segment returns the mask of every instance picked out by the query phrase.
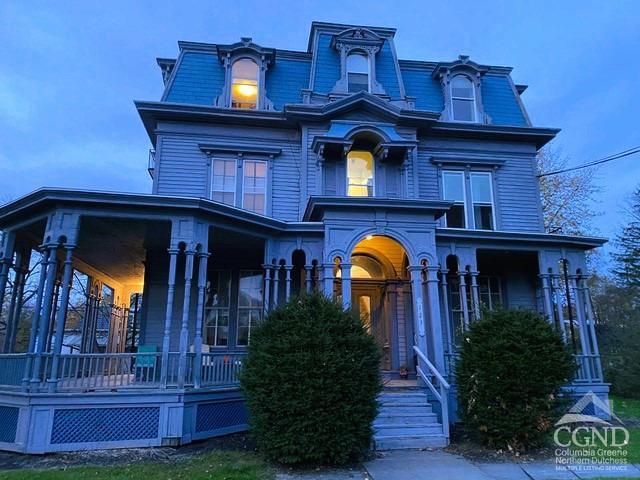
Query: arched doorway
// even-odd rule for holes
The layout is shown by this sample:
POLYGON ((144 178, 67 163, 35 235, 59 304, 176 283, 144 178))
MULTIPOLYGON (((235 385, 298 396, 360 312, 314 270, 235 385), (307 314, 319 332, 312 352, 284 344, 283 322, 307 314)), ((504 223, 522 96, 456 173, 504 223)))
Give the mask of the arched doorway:
MULTIPOLYGON (((367 235, 353 250, 350 260, 351 296, 351 306, 361 320, 366 330, 374 336, 383 353, 381 364, 382 370, 392 376, 403 366, 411 367, 413 354, 407 350, 412 347, 412 342, 406 342, 412 335, 412 314, 411 289, 406 267, 408 263, 405 249, 396 241, 390 237, 378 235, 367 235)), ((340 267, 335 275, 339 283, 341 278, 340 267)), ((337 294, 341 291, 338 284, 337 294)))

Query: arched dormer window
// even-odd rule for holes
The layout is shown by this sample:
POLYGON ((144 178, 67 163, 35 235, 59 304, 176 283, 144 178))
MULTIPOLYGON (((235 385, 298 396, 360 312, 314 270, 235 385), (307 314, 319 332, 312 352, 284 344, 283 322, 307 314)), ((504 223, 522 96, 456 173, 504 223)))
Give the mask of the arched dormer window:
POLYGON ((453 77, 450 83, 451 93, 451 104, 452 120, 456 121, 471 122, 475 122, 477 117, 476 108, 475 88, 471 80, 466 75, 460 74, 453 77))
POLYGON ((374 158, 371 152, 363 150, 351 150, 347 155, 347 195, 354 197, 370 197, 374 196, 374 158))
POLYGON ((361 91, 370 91, 369 74, 370 69, 368 56, 360 52, 352 52, 347 56, 346 65, 347 71, 348 93, 355 93, 361 91))
POLYGON ((444 109, 440 120, 447 121, 478 123, 491 123, 491 119, 484 112, 481 87, 483 75, 488 72, 489 67, 478 64, 470 60, 468 56, 460 55, 455 62, 442 62, 438 64, 432 73, 432 77, 441 83, 444 100, 444 109))
POLYGON ((232 108, 253 109, 257 109, 259 90, 259 68, 257 64, 254 60, 247 58, 242 58, 235 61, 232 66, 231 73, 232 78, 230 95, 232 108))

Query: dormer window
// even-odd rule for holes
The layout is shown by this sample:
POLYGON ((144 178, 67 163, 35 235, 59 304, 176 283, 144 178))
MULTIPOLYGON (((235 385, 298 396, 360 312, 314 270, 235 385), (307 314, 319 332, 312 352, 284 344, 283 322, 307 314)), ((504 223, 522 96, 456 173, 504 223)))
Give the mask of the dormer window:
POLYGON ((346 64, 347 70, 348 92, 351 93, 356 93, 360 91, 370 91, 369 78, 369 58, 363 53, 355 52, 348 54, 346 64))
POLYGON ((259 88, 259 68, 255 61, 247 58, 243 58, 235 61, 232 66, 231 103, 231 108, 252 109, 256 109, 257 107, 259 88))
POLYGON ((347 155, 347 195, 354 197, 372 197, 374 194, 374 158, 371 152, 359 150, 352 150, 347 155))
POLYGON ((451 106, 452 116, 454 121, 472 122, 476 122, 476 108, 475 89, 471 80, 465 75, 457 75, 450 81, 451 95, 451 106))

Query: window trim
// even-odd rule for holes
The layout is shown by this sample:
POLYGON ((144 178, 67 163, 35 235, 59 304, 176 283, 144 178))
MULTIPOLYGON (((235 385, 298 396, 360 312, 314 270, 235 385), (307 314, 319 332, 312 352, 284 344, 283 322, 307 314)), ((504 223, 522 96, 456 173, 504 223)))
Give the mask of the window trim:
POLYGON ((367 150, 353 150, 348 152, 346 156, 345 175, 345 196, 349 198, 376 198, 376 156, 371 152, 367 150), (372 158, 372 195, 362 196, 349 196, 349 185, 360 186, 363 185, 351 184, 349 182, 350 179, 349 174, 349 163, 348 155, 352 152, 365 152, 370 154, 372 158))
POLYGON ((269 162, 265 160, 245 159, 242 162, 241 184, 240 201, 240 208, 255 213, 259 215, 268 216, 268 203, 269 181, 269 162), (265 168, 265 173, 264 180, 265 178, 264 193, 264 211, 261 213, 245 208, 245 186, 246 164, 247 162, 256 163, 260 163, 264 164, 265 168))
POLYGON ((466 179, 465 170, 460 170, 448 169, 446 170, 442 170, 442 196, 444 200, 446 198, 445 175, 449 173, 453 173, 458 174, 462 177, 463 197, 463 201, 454 201, 454 205, 458 205, 462 204, 464 213, 463 217, 464 221, 464 227, 452 227, 448 226, 447 214, 443 215, 445 226, 446 228, 450 228, 454 229, 465 230, 469 229, 468 224, 467 198, 466 183, 466 179))
POLYGON ((471 77, 463 73, 458 73, 452 77, 449 83, 450 104, 451 114, 451 121, 463 123, 478 123, 478 116, 476 85, 471 77), (455 100, 459 100, 467 102, 470 102, 473 108, 473 120, 464 120, 456 119, 453 106, 455 100), (472 95, 471 98, 453 96, 453 83, 457 77, 463 77, 470 83, 472 95))
MULTIPOLYGON (((210 194, 209 198, 214 202, 214 189, 215 163, 216 161, 223 162, 229 162, 234 164, 234 179, 233 200, 233 204, 222 204, 233 206, 237 206, 238 200, 238 164, 237 159, 226 158, 222 157, 211 157, 211 171, 210 194)), ((222 191, 222 193, 230 193, 228 192, 222 191)))
MULTIPOLYGON (((231 333, 233 298, 232 300, 233 273, 232 269, 216 269, 209 272, 216 277, 222 272, 227 272, 229 276, 228 294, 229 304, 227 307, 205 307, 203 339, 206 340, 207 338, 208 321, 207 312, 211 310, 227 310, 228 321, 227 330, 227 345, 213 345, 207 344, 210 348, 219 349, 228 349, 231 345, 231 333)), ((220 326, 215 326, 216 330, 215 338, 217 341, 217 329, 220 326)))
POLYGON ((469 173, 469 185, 471 196, 471 210, 473 213, 472 217, 474 230, 491 231, 496 231, 496 212, 493 182, 493 176, 492 172, 484 171, 477 171, 471 170, 469 173), (483 205, 490 205, 485 202, 476 202, 473 198, 473 175, 486 176, 489 178, 489 189, 491 202, 490 204, 492 211, 492 229, 479 229, 476 224, 475 219, 475 212, 474 208, 476 204, 483 205))

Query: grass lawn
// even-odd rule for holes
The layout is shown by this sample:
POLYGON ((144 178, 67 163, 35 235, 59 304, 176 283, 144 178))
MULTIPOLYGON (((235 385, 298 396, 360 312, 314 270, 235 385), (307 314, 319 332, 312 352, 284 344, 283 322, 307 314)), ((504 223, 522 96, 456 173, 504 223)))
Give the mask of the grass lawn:
POLYGON ((0 471, 0 480, 83 480, 87 479, 104 480, 193 480, 266 480, 274 478, 270 468, 257 454, 234 452, 215 452, 199 455, 191 459, 169 463, 163 462, 142 462, 135 464, 111 466, 95 466, 71 467, 66 469, 34 470, 25 469, 0 471))
POLYGON ((623 421, 640 421, 640 400, 615 396, 612 395, 610 398, 612 410, 615 415, 619 417, 623 421))

